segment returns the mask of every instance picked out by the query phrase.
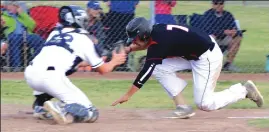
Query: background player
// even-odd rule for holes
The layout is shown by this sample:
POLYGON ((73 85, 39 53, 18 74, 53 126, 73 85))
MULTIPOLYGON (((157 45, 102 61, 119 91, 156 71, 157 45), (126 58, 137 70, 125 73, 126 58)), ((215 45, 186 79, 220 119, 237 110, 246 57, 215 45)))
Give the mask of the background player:
POLYGON ((218 92, 214 92, 217 80, 221 71, 223 55, 214 38, 199 30, 181 25, 174 25, 158 24, 151 27, 146 19, 139 17, 141 18, 136 18, 129 22, 126 28, 126 31, 129 37, 128 42, 134 42, 129 48, 129 50, 134 51, 148 48, 147 49, 147 58, 143 68, 138 75, 129 91, 111 105, 115 106, 119 103, 126 102, 133 94, 139 90, 152 74, 152 71, 155 77, 172 98, 177 106, 176 110, 169 118, 187 118, 194 115, 193 110, 185 105, 180 103, 179 93, 186 87, 187 82, 177 77, 175 72, 186 69, 192 69, 193 77, 194 99, 195 103, 199 109, 206 111, 216 110, 224 107, 229 104, 234 103, 242 99, 248 98, 252 100, 260 107, 263 105, 263 98, 262 96, 252 81, 248 81, 243 85, 240 83, 233 85, 228 89, 218 92))
POLYGON ((126 60, 126 55, 123 49, 119 53, 113 52, 113 56, 110 62, 105 63, 92 42, 88 37, 88 33, 85 29, 88 21, 88 17, 85 11, 81 8, 77 6, 62 6, 59 11, 59 19, 63 27, 59 27, 50 34, 44 46, 39 54, 32 61, 25 71, 25 77, 27 82, 30 87, 39 92, 40 95, 43 95, 43 99, 38 100, 40 105, 44 105, 44 109, 48 111, 56 122, 60 124, 65 124, 75 122, 95 122, 99 116, 98 110, 94 107, 92 103, 82 91, 73 84, 70 81, 67 76, 75 72, 76 67, 80 62, 85 61, 102 74, 110 72, 117 66, 124 63, 126 60), (54 103, 51 101, 46 101, 53 97, 57 98, 64 103, 54 103))

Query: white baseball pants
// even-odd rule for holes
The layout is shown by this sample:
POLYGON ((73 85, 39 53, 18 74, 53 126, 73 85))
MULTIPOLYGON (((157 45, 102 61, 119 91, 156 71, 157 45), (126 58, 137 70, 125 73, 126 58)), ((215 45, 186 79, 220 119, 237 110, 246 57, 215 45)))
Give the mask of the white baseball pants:
POLYGON ((27 83, 34 91, 34 95, 38 95, 44 93, 46 93, 68 104, 75 103, 81 104, 87 108, 88 108, 93 105, 92 104, 92 103, 82 91, 78 88, 67 78, 63 72, 60 72, 56 70, 52 70, 42 69, 29 65, 26 69, 24 75, 25 73, 25 78, 27 83))
POLYGON ((200 56, 198 61, 188 61, 182 58, 176 57, 178 58, 168 58, 163 60, 162 64, 156 66, 153 72, 154 76, 166 91, 171 98, 179 94, 186 86, 187 82, 177 77, 176 72, 187 69, 192 69, 193 77, 194 99, 195 103, 199 109, 207 111, 220 109, 224 107, 229 104, 236 102, 246 97, 247 91, 245 87, 240 83, 233 85, 229 88, 220 92, 214 92, 215 87, 222 68, 223 55, 218 45, 213 38, 211 38, 215 45, 214 49, 211 51, 209 50, 200 56))

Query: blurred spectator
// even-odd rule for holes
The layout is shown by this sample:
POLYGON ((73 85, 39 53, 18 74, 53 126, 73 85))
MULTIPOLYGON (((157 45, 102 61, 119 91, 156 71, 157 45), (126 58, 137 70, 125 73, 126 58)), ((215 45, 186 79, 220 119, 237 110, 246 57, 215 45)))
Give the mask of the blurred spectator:
MULTIPOLYGON (((0 32, 1 48, 1 59, 0 57, 1 61, 0 59, 1 67, 1 72, 4 71, 4 68, 6 65, 7 60, 5 55, 7 48, 8 44, 7 46, 6 37, 4 34, 4 31, 8 28, 2 25, 5 25, 5 22, 2 18, 1 16, 1 25, 0 32)), ((1 12, 2 14, 2 11, 1 12)))
POLYGON ((204 15, 206 25, 205 27, 205 31, 209 34, 215 37, 217 42, 219 45, 221 49, 224 54, 227 52, 227 57, 226 61, 223 66, 223 70, 236 71, 240 71, 240 69, 239 69, 232 65, 232 64, 237 53, 239 49, 242 38, 242 34, 238 29, 236 25, 235 20, 232 14, 228 11, 224 10, 224 0, 212 0, 212 8, 205 12, 204 15))
POLYGON ((113 1, 104 0, 109 7, 109 12, 107 13, 107 17, 105 25, 108 26, 109 29, 107 33, 107 43, 110 44, 114 43, 120 40, 121 40, 125 41, 127 38, 125 31, 126 26, 130 20, 131 21, 134 18, 135 14, 135 9, 139 2, 138 0, 126 1, 117 1, 111 0, 113 1))
POLYGON ((5 54, 8 47, 7 42, 5 40, 1 39, 1 55, 4 55, 5 54))
POLYGON ((7 28, 8 27, 2 25, 5 25, 5 22, 2 18, 1 16, 1 27, 0 32, 1 46, 1 55, 4 55, 7 49, 6 35, 5 37, 4 32, 7 28))
POLYGON ((89 16, 89 27, 88 25, 87 29, 91 36, 92 35, 94 36, 93 39, 93 40, 95 44, 99 44, 103 45, 106 36, 105 35, 105 30, 103 25, 101 21, 101 16, 102 8, 100 7, 100 3, 98 1, 94 1, 90 0, 87 5, 87 12, 89 16))
POLYGON ((23 44, 26 40, 27 45, 29 49, 33 49, 35 53, 31 58, 40 51, 44 41, 41 37, 37 35, 32 33, 32 32, 35 27, 35 21, 25 12, 23 10, 20 6, 23 3, 16 1, 4 1, 3 3, 4 9, 2 13, 1 12, 1 16, 6 23, 5 22, 5 26, 9 27, 4 32, 7 37, 8 42, 9 46, 8 51, 9 59, 11 70, 15 72, 17 71, 21 71, 24 69, 20 68, 22 64, 21 53, 23 45, 23 44), (25 39, 24 38, 25 35, 25 39))
POLYGON ((35 21, 36 25, 33 31, 33 33, 37 34, 43 38, 45 41, 49 35, 53 30, 55 28, 56 24, 59 20, 58 19, 58 15, 59 9, 58 7, 50 6, 40 5, 36 5, 38 6, 31 7, 28 12, 32 19, 35 21))
POLYGON ((176 24, 176 20, 175 22, 174 17, 172 14, 171 16, 172 12, 172 8, 175 7, 176 3, 176 1, 174 0, 156 0, 155 3, 155 23, 173 24, 176 24))
MULTIPOLYGON (((104 22, 104 25, 109 28, 105 35, 107 35, 105 43, 105 49, 113 47, 112 44, 117 42, 121 40, 124 41, 128 40, 127 39, 127 35, 125 29, 126 29, 126 25, 135 17, 135 11, 137 6, 139 2, 139 0, 125 1, 117 1, 113 0, 109 1, 108 0, 104 0, 109 8, 109 12, 106 14, 106 18, 104 22)), ((130 58, 131 57, 132 59, 132 54, 128 56, 127 59, 126 63, 121 65, 117 68, 114 70, 119 71, 117 70, 121 71, 124 67, 124 71, 132 71, 130 70, 132 69, 128 68, 128 61, 130 58)), ((108 57, 108 61, 110 58, 111 57, 108 57)))
MULTIPOLYGON (((89 24, 87 28, 87 30, 90 34, 90 36, 89 36, 94 43, 102 46, 104 44, 105 36, 104 27, 101 21, 101 17, 102 9, 100 6, 100 3, 98 1, 90 0, 87 4, 87 12, 89 16, 89 24)), ((90 71, 92 70, 91 66, 87 63, 85 62, 81 62, 78 66, 78 67, 77 71, 82 72, 86 71, 90 71)))

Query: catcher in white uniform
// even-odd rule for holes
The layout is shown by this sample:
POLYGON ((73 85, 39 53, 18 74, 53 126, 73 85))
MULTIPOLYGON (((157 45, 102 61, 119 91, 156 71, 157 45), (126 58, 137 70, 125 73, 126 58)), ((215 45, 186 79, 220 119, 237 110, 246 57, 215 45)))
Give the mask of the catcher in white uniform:
POLYGON ((193 76, 194 100, 198 108, 205 111, 217 110, 242 99, 248 98, 252 100, 260 107, 263 105, 263 98, 262 96, 253 82, 249 80, 244 84, 238 83, 233 85, 228 89, 218 92, 214 92, 219 75, 222 67, 223 55, 219 47, 214 38, 195 28, 182 25, 176 25, 158 24, 150 26, 146 18, 136 18, 129 22, 126 28, 127 35, 129 36, 128 43, 134 43, 125 50, 134 51, 147 49, 147 57, 143 68, 138 75, 128 92, 112 104, 113 106, 127 101, 132 95, 138 91, 149 78, 152 73, 173 100, 175 101, 176 109, 169 118, 187 118, 192 116, 195 114, 192 108, 183 103, 180 96, 181 91, 186 87, 187 83, 186 81, 177 77, 175 72, 187 69, 192 69, 193 76))
MULTIPOLYGON (((104 61, 98 50, 88 36, 88 33, 85 29, 88 23, 88 17, 86 12, 81 8, 77 6, 62 6, 59 11, 59 21, 62 26, 55 29, 49 36, 41 51, 32 61, 25 71, 25 77, 29 86, 35 90, 35 94, 37 98, 33 106, 40 109, 40 111, 47 112, 51 115, 56 122, 60 124, 66 124, 74 122, 95 122, 98 118, 99 113, 92 103, 82 91, 73 84, 72 85, 71 81, 66 77, 76 71, 76 67, 80 62, 85 61, 102 74, 110 72, 117 66, 124 63, 126 60, 126 55, 123 49, 118 52, 120 53, 113 52, 113 56, 111 61, 106 63, 104 61), (53 97, 61 101, 63 103, 55 103, 49 100, 53 97)), ((45 114, 36 112, 35 114, 42 116, 45 114)))

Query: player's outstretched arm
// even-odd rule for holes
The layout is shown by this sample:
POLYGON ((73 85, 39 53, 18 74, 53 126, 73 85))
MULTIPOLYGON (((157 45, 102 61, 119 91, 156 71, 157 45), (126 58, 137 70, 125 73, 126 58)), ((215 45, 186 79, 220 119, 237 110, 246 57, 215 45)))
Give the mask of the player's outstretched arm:
POLYGON ((84 50, 85 56, 85 61, 92 66, 93 70, 94 69, 101 74, 103 74, 107 73, 112 72, 115 67, 124 63, 126 60, 127 55, 126 54, 122 46, 119 46, 121 47, 115 49, 112 53, 112 57, 111 61, 107 62, 104 61, 104 55, 103 57, 99 57, 101 56, 101 53, 97 51, 99 51, 98 47, 94 46, 93 42, 87 37, 84 37, 85 39, 85 41, 82 41, 86 43, 82 46, 84 46, 82 50, 84 50))
POLYGON ((120 49, 119 53, 116 53, 115 49, 112 54, 112 58, 111 61, 108 62, 103 64, 100 66, 95 69, 101 74, 103 74, 107 73, 112 72, 115 67, 124 63, 126 60, 127 55, 126 54, 124 50, 125 49, 120 49))
POLYGON ((159 62, 155 60, 151 60, 153 61, 147 61, 145 64, 143 68, 138 75, 130 89, 121 97, 112 104, 112 106, 116 106, 115 105, 123 103, 129 100, 129 98, 131 98, 143 85, 150 77, 157 63, 158 65, 159 63, 159 62))

